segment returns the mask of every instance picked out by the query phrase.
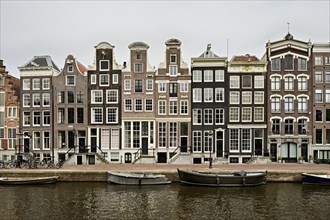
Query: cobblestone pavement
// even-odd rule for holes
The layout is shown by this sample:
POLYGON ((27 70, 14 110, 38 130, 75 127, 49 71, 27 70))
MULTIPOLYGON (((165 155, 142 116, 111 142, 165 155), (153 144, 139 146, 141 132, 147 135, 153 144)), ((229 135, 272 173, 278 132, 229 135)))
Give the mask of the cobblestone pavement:
POLYGON ((181 164, 117 164, 95 165, 64 165, 62 170, 83 171, 98 171, 108 170, 117 171, 163 171, 176 172, 177 168, 183 169, 203 171, 208 170, 213 172, 218 171, 235 171, 242 170, 257 171, 261 171, 298 172, 330 172, 330 164, 312 164, 306 163, 302 164, 298 163, 280 163, 258 164, 213 164, 212 169, 209 169, 209 163, 203 164, 195 164, 191 165, 181 164))

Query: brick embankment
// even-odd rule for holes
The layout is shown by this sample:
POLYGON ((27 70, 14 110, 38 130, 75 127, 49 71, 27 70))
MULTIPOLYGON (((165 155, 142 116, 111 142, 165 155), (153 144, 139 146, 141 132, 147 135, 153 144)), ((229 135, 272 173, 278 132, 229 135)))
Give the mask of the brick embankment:
POLYGON ((167 164, 118 164, 96 165, 66 165, 61 169, 4 169, 0 170, 0 176, 41 176, 58 175, 60 181, 106 181, 106 171, 123 172, 130 172, 143 173, 145 172, 157 174, 166 174, 169 180, 174 181, 178 181, 177 168, 182 169, 209 172, 228 172, 245 170, 243 171, 267 171, 267 178, 268 182, 301 182, 301 173, 305 172, 310 173, 330 173, 330 164, 289 164, 271 163, 269 164, 214 164, 210 170, 208 164, 181 165, 167 164))

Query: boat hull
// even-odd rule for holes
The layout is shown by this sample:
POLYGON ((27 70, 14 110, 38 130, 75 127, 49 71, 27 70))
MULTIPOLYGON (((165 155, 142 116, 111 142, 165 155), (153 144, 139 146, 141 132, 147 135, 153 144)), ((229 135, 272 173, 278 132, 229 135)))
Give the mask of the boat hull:
POLYGON ((0 178, 0 184, 5 185, 29 185, 46 184, 51 184, 56 182, 58 178, 58 176, 52 176, 50 177, 4 177, 0 178))
POLYGON ((225 173, 206 173, 191 171, 178 170, 179 178, 182 183, 192 185, 220 187, 234 186, 236 187, 251 186, 256 186, 266 184, 266 172, 247 172, 225 173))
POLYGON ((304 184, 321 185, 330 185, 330 175, 321 175, 311 174, 303 173, 302 176, 302 183, 304 184))
POLYGON ((143 174, 139 174, 121 173, 117 173, 107 172, 107 180, 108 182, 113 184, 128 185, 162 185, 171 183, 171 181, 168 181, 165 175, 161 175, 143 174))

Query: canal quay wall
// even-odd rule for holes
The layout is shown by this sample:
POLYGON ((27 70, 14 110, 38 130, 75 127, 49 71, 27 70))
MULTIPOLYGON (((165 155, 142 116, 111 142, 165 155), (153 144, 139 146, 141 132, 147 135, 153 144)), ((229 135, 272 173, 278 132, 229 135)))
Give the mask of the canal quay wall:
POLYGON ((106 172, 109 171, 114 172, 162 174, 166 175, 169 180, 173 182, 179 182, 179 177, 177 173, 177 169, 191 170, 205 172, 215 173, 219 172, 248 171, 267 171, 267 182, 301 182, 302 178, 300 173, 330 174, 330 164, 311 164, 307 163, 303 164, 286 164, 273 163, 269 164, 214 164, 210 170, 209 164, 180 165, 162 164, 116 164, 94 165, 66 165, 61 169, 0 169, 0 177, 25 177, 48 176, 59 176, 58 181, 67 182, 106 182, 106 172))

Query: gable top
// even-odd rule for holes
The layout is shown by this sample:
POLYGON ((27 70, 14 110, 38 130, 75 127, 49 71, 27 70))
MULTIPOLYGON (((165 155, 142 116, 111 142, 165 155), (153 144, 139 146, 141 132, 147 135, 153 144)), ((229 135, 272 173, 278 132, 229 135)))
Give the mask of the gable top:
POLYGON ((87 72, 87 68, 78 61, 77 60, 73 55, 68 55, 65 61, 66 65, 67 64, 75 65, 79 72, 83 75, 87 72))
POLYGON ((93 46, 97 49, 112 49, 116 47, 107 42, 101 42, 95 46, 93 46))
POLYGON ((173 38, 168 40, 165 42, 166 47, 167 46, 180 46, 182 42, 180 40, 173 38))
POLYGON ((307 45, 312 43, 310 41, 306 42, 295 39, 294 38, 292 34, 288 32, 284 37, 282 40, 280 40, 272 42, 269 41, 267 44, 267 46, 272 46, 282 44, 286 44, 290 42, 292 44, 303 45, 307 45))
POLYGON ((208 43, 207 48, 205 52, 202 52, 204 53, 200 55, 199 58, 215 58, 220 57, 214 53, 211 49, 211 44, 209 44, 208 43))
POLYGON ((252 55, 252 56, 248 54, 247 54, 243 56, 234 56, 231 60, 230 62, 256 62, 260 61, 256 56, 252 55))
POLYGON ((128 48, 131 50, 147 50, 149 47, 149 45, 143 42, 137 41, 139 42, 134 42, 129 45, 128 48))
POLYGON ((35 56, 29 61, 25 64, 23 66, 19 67, 19 69, 30 68, 38 69, 42 69, 46 68, 47 69, 52 68, 58 71, 60 71, 60 70, 57 66, 53 61, 49 55, 45 55, 43 56, 35 56))

